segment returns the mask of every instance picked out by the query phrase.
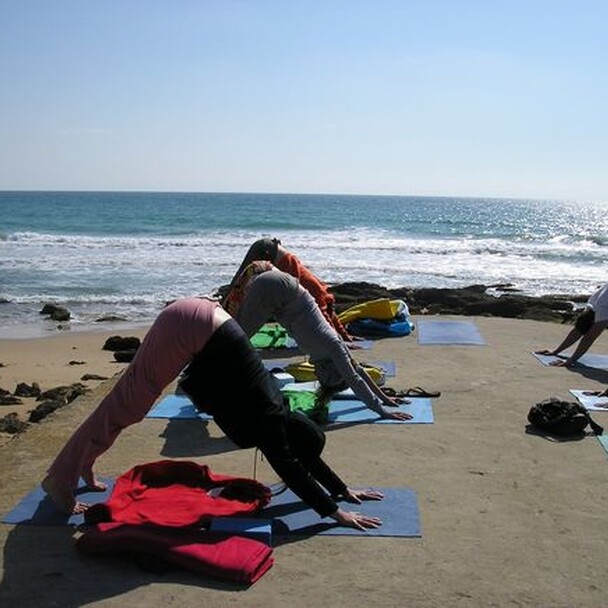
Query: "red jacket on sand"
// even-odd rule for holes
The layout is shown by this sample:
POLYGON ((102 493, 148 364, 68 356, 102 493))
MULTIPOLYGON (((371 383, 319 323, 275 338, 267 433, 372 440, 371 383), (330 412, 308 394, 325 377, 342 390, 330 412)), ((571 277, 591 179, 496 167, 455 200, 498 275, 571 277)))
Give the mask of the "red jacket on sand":
POLYGON ((272 548, 257 540, 235 536, 217 535, 197 527, 216 516, 249 515, 258 511, 270 501, 270 489, 254 480, 212 473, 208 466, 186 461, 165 460, 136 466, 119 477, 107 502, 91 506, 85 513, 85 522, 97 524, 87 529, 76 542, 76 549, 86 554, 136 553, 155 556, 165 561, 204 575, 240 583, 251 584, 260 578, 273 564, 272 548))
POLYGON ((179 527, 201 525, 214 517, 252 515, 270 502, 270 489, 254 480, 212 473, 208 466, 186 461, 164 460, 136 466, 117 478, 110 498, 104 503, 94 505, 85 512, 85 523, 113 522, 133 524, 148 524, 179 527))

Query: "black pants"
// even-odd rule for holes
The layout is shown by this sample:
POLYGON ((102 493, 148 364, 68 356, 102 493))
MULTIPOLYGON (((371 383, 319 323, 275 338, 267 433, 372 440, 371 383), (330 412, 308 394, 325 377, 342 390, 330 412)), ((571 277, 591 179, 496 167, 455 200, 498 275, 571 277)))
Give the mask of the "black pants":
POLYGON ((258 447, 271 465, 288 486, 322 515, 330 514, 336 507, 313 481, 316 480, 334 495, 341 494, 347 487, 321 458, 325 442, 325 434, 315 423, 299 413, 291 413, 286 405, 275 381, 265 368, 246 335, 234 320, 228 320, 216 331, 206 345, 186 369, 180 385, 183 391, 190 396, 197 408, 212 415, 216 423, 232 441, 242 448, 258 447))
POLYGON ((575 326, 578 331, 583 335, 587 333, 595 323, 595 312, 590 308, 586 308, 577 318, 575 322, 575 326))

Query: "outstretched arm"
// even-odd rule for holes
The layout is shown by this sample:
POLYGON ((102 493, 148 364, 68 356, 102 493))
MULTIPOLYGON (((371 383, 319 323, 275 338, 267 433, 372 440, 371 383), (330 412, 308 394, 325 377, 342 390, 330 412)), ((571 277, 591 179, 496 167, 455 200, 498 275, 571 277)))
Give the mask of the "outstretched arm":
POLYGON ((557 366, 571 366, 583 356, 603 331, 608 324, 608 321, 602 321, 600 322, 596 322, 586 334, 581 338, 579 343, 573 354, 566 359, 553 362, 550 365, 557 366))
POLYGON ((337 337, 331 346, 331 360, 340 373, 341 377, 353 391, 356 397, 362 401, 371 409, 384 418, 389 418, 399 420, 407 420, 413 418, 410 414, 398 411, 394 412, 387 411, 384 406, 386 405, 393 406, 397 404, 381 391, 381 390, 371 378, 359 365, 355 364, 342 340, 337 337))
POLYGON ((318 456, 316 466, 309 470, 300 458, 296 458, 290 449, 284 425, 278 417, 274 419, 268 417, 262 429, 258 445, 272 467, 294 493, 315 510, 322 517, 329 516, 341 525, 362 529, 378 527, 382 523, 380 519, 375 517, 369 517, 359 513, 345 511, 338 506, 332 497, 325 493, 314 476, 321 471, 324 475, 319 475, 321 483, 332 485, 336 498, 344 498, 350 502, 357 502, 356 498, 380 499, 381 495, 377 498, 371 498, 372 491, 363 491, 359 492, 348 489, 340 479, 318 456))
POLYGON ((561 352, 566 349, 577 341, 582 335, 580 331, 576 328, 572 328, 571 330, 557 348, 553 349, 546 349, 535 351, 537 354, 557 356, 561 352))
POLYGON ((385 406, 394 407, 406 403, 410 403, 410 399, 398 398, 389 396, 382 389, 371 377, 364 367, 358 363, 354 363, 355 367, 358 374, 365 382, 371 391, 382 401, 385 406))

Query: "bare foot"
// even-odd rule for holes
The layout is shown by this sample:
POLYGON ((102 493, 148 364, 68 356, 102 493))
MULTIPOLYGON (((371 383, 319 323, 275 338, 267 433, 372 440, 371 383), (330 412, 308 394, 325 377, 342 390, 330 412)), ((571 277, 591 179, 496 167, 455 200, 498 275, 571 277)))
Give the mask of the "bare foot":
POLYGON ((86 484, 87 489, 91 491, 102 492, 107 489, 107 485, 104 483, 96 479, 92 470, 82 473, 81 475, 86 484))
POLYGON ((84 512, 88 506, 84 503, 77 502, 69 489, 58 486, 54 480, 49 475, 42 481, 41 485, 42 489, 46 492, 58 509, 67 514, 80 513, 84 512))

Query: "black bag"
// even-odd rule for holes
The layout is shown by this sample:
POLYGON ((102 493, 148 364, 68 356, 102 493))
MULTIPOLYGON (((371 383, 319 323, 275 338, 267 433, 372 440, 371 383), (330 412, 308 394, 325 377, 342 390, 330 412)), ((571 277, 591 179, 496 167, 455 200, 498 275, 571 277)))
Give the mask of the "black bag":
POLYGON ((595 434, 600 436, 604 429, 592 420, 587 410, 579 403, 563 401, 553 397, 535 404, 528 413, 528 420, 531 426, 539 430, 562 437, 569 437, 583 434, 589 424, 595 434))

